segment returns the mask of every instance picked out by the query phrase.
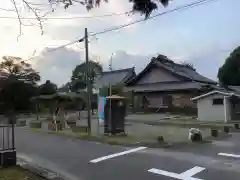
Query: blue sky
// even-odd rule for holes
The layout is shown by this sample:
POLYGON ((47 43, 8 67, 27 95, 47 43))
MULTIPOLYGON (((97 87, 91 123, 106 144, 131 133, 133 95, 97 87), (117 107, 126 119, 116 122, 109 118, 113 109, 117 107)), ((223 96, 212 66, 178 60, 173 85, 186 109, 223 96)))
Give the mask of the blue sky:
MULTIPOLYGON (((240 17, 240 10, 239 12, 240 2, 236 0, 216 0, 190 9, 168 14, 139 24, 135 31, 131 33, 127 32, 119 33, 114 32, 104 35, 103 34, 104 44, 107 40, 116 45, 112 47, 113 52, 115 47, 119 47, 132 49, 135 51, 150 53, 155 53, 161 51, 162 48, 163 51, 184 52, 200 51, 198 49, 220 48, 224 48, 230 44, 240 42, 239 32, 240 28, 238 21, 240 17)), ((181 5, 193 2, 193 0, 174 0, 168 8, 164 9, 159 9, 155 14, 161 11, 167 11, 181 5)))
MULTIPOLYGON (((231 50, 240 44, 240 38, 239 34, 240 30, 240 24, 238 22, 240 18, 240 10, 239 12, 240 2, 236 0, 216 0, 193 8, 165 15, 139 24, 135 31, 131 33, 127 32, 123 33, 110 33, 107 35, 101 35, 104 40, 101 45, 110 43, 116 45, 107 48, 114 52, 116 46, 121 49, 127 49, 138 54, 152 54, 161 53, 171 57, 174 59, 184 61, 192 61, 198 70, 207 76, 216 79, 217 70, 231 50)), ((184 4, 193 2, 193 0, 176 0, 167 8, 163 11, 167 11, 184 4)), ((158 12, 162 10, 163 9, 159 9, 158 12)))
MULTIPOLYGON (((194 64, 197 70, 204 75, 214 79, 216 79, 217 70, 231 51, 240 44, 240 23, 239 25, 240 13, 239 9, 240 5, 240 0, 212 0, 212 1, 192 8, 164 15, 151 20, 148 20, 126 28, 112 32, 100 35, 90 39, 90 56, 98 59, 102 63, 104 67, 108 67, 108 60, 113 52, 113 65, 115 69, 132 67, 133 64, 139 72, 148 63, 151 57, 157 54, 163 54, 171 58, 177 62, 184 61, 188 61, 194 64)), ((36 50, 36 55, 43 55, 33 60, 33 64, 45 79, 50 79, 61 85, 68 80, 72 70, 79 62, 84 60, 84 55, 83 50, 84 44, 74 45, 63 48, 54 53, 46 54, 46 48, 58 46, 70 42, 78 37, 83 36, 84 28, 87 26, 90 32, 97 32, 105 29, 124 24, 143 18, 138 14, 128 16, 116 16, 107 18, 89 19, 53 20, 49 20, 44 23, 44 36, 40 35, 39 28, 35 27, 29 28, 24 26, 24 34, 17 43, 16 38, 18 31, 18 21, 0 21, 2 25, 0 29, 2 36, 0 36, 0 44, 3 54, 9 53, 23 57, 31 57, 32 52, 36 50), (30 44, 29 39, 34 39, 30 44)), ((108 0, 111 2, 89 12, 82 6, 74 6, 65 11, 62 7, 49 16, 51 17, 93 16, 115 12, 119 13, 129 11, 131 7, 127 0, 108 0)), ((194 2, 197 0, 173 0, 171 4, 166 8, 159 8, 154 14, 170 10, 176 7, 194 2)), ((49 0, 37 0, 42 3, 47 3, 49 0)), ((27 12, 23 12, 23 16, 31 16, 27 12)), ((1 16, 5 15, 0 10, 1 16)), ((15 14, 10 15, 15 16, 15 14)))

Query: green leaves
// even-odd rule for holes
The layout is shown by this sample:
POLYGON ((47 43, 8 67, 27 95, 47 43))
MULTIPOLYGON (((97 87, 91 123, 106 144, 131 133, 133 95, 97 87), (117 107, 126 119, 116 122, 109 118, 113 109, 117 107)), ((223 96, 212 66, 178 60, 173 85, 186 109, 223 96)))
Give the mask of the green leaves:
POLYGON ((55 94, 57 91, 57 85, 53 83, 49 80, 47 80, 44 84, 40 85, 39 90, 39 94, 42 95, 48 95, 55 94))
POLYGON ((226 59, 224 64, 219 69, 218 74, 218 78, 220 82, 224 85, 240 85, 240 46, 233 50, 233 51, 227 59, 226 59))
POLYGON ((1 110, 8 111, 8 110, 23 111, 28 110, 34 107, 30 101, 30 98, 35 95, 37 95, 37 89, 36 84, 40 79, 40 75, 33 69, 29 63, 24 62, 21 58, 12 56, 4 56, 1 63, 0 64, 0 72, 2 77, 5 77, 0 79, 1 82, 0 100, 2 103, 2 107, 0 107, 1 110))
MULTIPOLYGON (((163 5, 165 7, 168 5, 170 0, 125 0, 126 2, 128 1, 133 4, 132 7, 132 11, 134 12, 138 12, 144 15, 147 19, 153 11, 159 8, 159 5, 163 5)), ((85 6, 87 10, 90 10, 95 7, 99 7, 100 6, 102 2, 106 2, 111 1, 111 0, 59 0, 58 3, 62 3, 63 4, 65 9, 66 9, 74 3, 80 3, 80 4, 85 6)), ((55 1, 53 0, 48 0, 53 3, 55 1)), ((124 0, 120 0, 122 1, 124 0)), ((115 0, 112 0, 113 1, 115 0)))
POLYGON ((10 77, 15 79, 34 84, 39 81, 40 81, 40 77, 39 73, 34 70, 29 63, 24 62, 21 58, 12 56, 3 56, 2 59, 3 59, 0 65, 0 72, 6 76, 8 78, 10 77))
POLYGON ((71 86, 72 91, 77 91, 77 90, 86 88, 87 81, 86 83, 87 78, 89 78, 91 84, 93 84, 96 79, 100 74, 101 76, 102 71, 102 67, 98 62, 90 61, 89 62, 90 75, 89 77, 85 76, 87 75, 87 70, 88 68, 86 63, 85 62, 75 67, 75 68, 72 73, 71 81, 72 87, 71 86))

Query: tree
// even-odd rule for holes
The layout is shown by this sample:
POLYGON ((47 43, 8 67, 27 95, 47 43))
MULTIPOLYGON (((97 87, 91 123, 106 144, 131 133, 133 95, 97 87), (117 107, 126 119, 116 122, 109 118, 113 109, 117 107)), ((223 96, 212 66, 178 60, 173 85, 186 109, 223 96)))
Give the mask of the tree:
POLYGON ((233 50, 233 51, 225 61, 225 63, 219 68, 218 73, 218 78, 220 82, 224 85, 236 85, 236 86, 240 85, 240 46, 233 50))
POLYGON ((37 94, 37 87, 34 85, 26 83, 22 81, 17 80, 15 81, 7 81, 2 88, 0 92, 1 110, 3 112, 13 111, 14 112, 23 112, 35 110, 35 106, 34 105, 32 101, 31 103, 31 97, 36 96, 37 94))
POLYGON ((17 111, 21 110, 26 110, 31 108, 31 104, 30 99, 32 96, 36 95, 37 91, 37 87, 36 84, 40 79, 40 77, 38 73, 32 68, 30 64, 24 62, 21 58, 17 57, 9 56, 4 56, 2 61, 0 64, 0 70, 1 78, 0 80, 1 84, 0 99, 2 104, 2 108, 6 111, 12 110, 17 111))
POLYGON ((39 90, 39 94, 42 95, 48 95, 55 94, 57 91, 57 85, 53 83, 49 80, 47 80, 44 84, 40 85, 39 90))
MULTIPOLYGON (((31 12, 35 17, 38 22, 38 28, 39 26, 43 35, 43 22, 46 18, 46 17, 50 12, 45 13, 41 13, 42 5, 43 4, 40 4, 34 3, 29 0, 9 0, 13 5, 14 9, 6 9, 7 11, 11 11, 16 12, 18 18, 19 24, 19 32, 18 39, 22 34, 22 26, 24 26, 23 20, 21 12, 23 8, 27 8, 29 12, 31 12), (20 1, 23 3, 18 3, 18 1, 20 1), (23 4, 20 7, 19 4, 23 4)), ((165 7, 169 4, 170 0, 126 0, 124 1, 128 2, 132 4, 132 10, 127 13, 129 14, 130 12, 135 13, 133 12, 138 12, 146 17, 147 19, 151 13, 155 10, 159 8, 160 5, 163 5, 165 7)), ((54 12, 57 6, 56 7, 53 5, 63 5, 65 9, 73 5, 79 4, 86 7, 87 10, 90 10, 95 7, 99 7, 99 5, 103 2, 107 2, 111 0, 48 0, 52 12, 54 12)))
POLYGON ((17 80, 22 81, 26 83, 35 84, 39 81, 40 81, 40 77, 39 73, 34 70, 31 65, 31 64, 24 62, 20 57, 8 56, 3 56, 2 61, 0 64, 0 72, 2 75, 3 76, 9 80, 17 80))
MULTIPOLYGON (((86 82, 87 66, 86 62, 85 62, 81 64, 76 66, 72 73, 71 82, 71 90, 73 91, 77 91, 77 90, 86 88, 86 82)), ((93 61, 89 61, 90 74, 89 79, 90 83, 93 84, 98 76, 101 75, 102 71, 102 65, 101 67, 100 63, 93 61)))

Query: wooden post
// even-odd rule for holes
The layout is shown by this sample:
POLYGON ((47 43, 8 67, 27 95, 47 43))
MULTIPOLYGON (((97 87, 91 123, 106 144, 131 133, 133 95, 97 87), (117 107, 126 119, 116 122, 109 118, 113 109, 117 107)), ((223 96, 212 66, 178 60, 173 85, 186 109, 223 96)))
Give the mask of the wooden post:
POLYGON ((86 27, 85 30, 85 54, 87 69, 86 77, 87 85, 87 96, 88 94, 87 102, 87 106, 88 122, 88 133, 90 136, 91 132, 91 93, 90 78, 89 80, 90 76, 90 69, 88 49, 88 31, 86 27))

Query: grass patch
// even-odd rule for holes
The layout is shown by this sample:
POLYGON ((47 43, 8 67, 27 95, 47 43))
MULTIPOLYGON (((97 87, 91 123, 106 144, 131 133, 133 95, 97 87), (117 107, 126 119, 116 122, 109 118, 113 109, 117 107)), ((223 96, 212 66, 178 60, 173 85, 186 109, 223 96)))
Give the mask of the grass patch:
POLYGON ((35 129, 37 128, 31 130, 38 132, 50 134, 53 134, 63 136, 71 137, 83 140, 92 141, 109 144, 112 145, 125 145, 130 146, 141 145, 145 145, 151 147, 162 147, 166 145, 166 143, 158 143, 157 139, 141 139, 136 137, 119 135, 117 136, 105 136, 101 135, 97 136, 92 135, 88 135, 88 133, 84 132, 74 132, 71 130, 57 131, 59 132, 53 131, 44 131, 40 129, 35 129))
POLYGON ((200 121, 190 120, 160 120, 162 121, 152 122, 145 122, 146 124, 153 125, 167 126, 169 125, 174 126, 185 127, 194 128, 207 127, 211 128, 222 129, 224 126, 233 127, 233 124, 229 124, 221 122, 215 121, 204 122, 200 121))
POLYGON ((21 167, 15 166, 17 167, 4 168, 0 168, 0 180, 44 180, 44 179, 33 174, 25 170, 24 171, 21 167))

